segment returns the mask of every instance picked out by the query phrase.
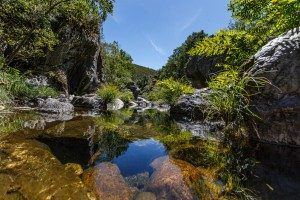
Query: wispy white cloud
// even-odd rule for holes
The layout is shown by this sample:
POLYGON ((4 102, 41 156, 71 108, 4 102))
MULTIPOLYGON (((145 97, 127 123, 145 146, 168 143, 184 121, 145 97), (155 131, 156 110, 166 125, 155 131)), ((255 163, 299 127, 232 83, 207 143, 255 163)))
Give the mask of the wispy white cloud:
POLYGON ((147 39, 148 41, 155 51, 161 55, 165 55, 165 51, 153 40, 150 36, 147 36, 147 39))
POLYGON ((191 18, 181 27, 181 31, 183 31, 190 27, 198 18, 201 13, 202 10, 200 8, 197 13, 191 18))
POLYGON ((112 18, 115 23, 119 24, 120 23, 120 19, 115 15, 112 15, 112 18))

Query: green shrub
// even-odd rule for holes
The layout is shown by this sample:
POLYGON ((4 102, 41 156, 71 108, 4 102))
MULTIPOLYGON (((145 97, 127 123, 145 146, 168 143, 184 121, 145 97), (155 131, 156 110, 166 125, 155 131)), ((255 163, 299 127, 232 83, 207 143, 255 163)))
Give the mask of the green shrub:
POLYGON ((98 89, 97 94, 105 103, 111 103, 119 96, 120 92, 117 86, 109 84, 105 85, 98 89))
POLYGON ((216 116, 221 116, 227 124, 232 123, 240 124, 248 117, 256 117, 256 115, 250 110, 249 106, 249 99, 252 94, 248 93, 245 89, 246 87, 250 86, 251 83, 255 83, 253 87, 258 87, 264 84, 265 80, 255 79, 247 74, 241 75, 239 71, 233 69, 221 73, 211 80, 208 84, 211 89, 212 89, 212 93, 208 97, 209 105, 206 111, 208 115, 208 118, 212 118, 216 116))
POLYGON ((125 91, 121 93, 121 97, 120 98, 124 103, 128 103, 134 99, 133 93, 131 91, 127 90, 125 90, 125 91))
POLYGON ((0 106, 4 106, 9 104, 10 102, 10 98, 8 93, 5 89, 4 91, 4 88, 0 87, 0 106))
POLYGON ((160 81, 157 82, 152 92, 150 93, 149 98, 152 100, 162 101, 167 103, 171 105, 175 104, 180 96, 184 94, 191 94, 194 92, 194 88, 188 85, 177 81, 172 78, 168 78, 170 79, 167 79, 160 81))
POLYGON ((35 87, 33 90, 33 96, 38 97, 47 97, 52 96, 50 97, 55 97, 59 95, 59 92, 53 88, 51 87, 45 86, 41 86, 39 87, 35 87))
POLYGON ((22 97, 27 96, 32 93, 31 89, 26 82, 25 78, 22 76, 20 74, 18 70, 12 68, 8 68, 10 69, 6 72, 2 71, 0 77, 0 82, 3 88, 14 97, 22 97))
POLYGON ((53 88, 47 86, 43 86, 35 87, 26 83, 26 81, 25 77, 20 74, 18 70, 11 68, 9 68, 7 72, 5 71, 1 71, 0 76, 0 80, 1 98, 0 96, 2 102, 9 102, 11 101, 7 99, 15 98, 19 98, 22 99, 27 98, 46 97, 50 96, 54 97, 58 95, 60 93, 53 88))

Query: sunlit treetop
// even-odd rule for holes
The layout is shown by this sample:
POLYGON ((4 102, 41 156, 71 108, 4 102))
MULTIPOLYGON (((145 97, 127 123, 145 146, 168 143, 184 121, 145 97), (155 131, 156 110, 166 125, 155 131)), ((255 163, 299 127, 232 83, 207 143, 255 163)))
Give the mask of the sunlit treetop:
POLYGON ((300 26, 300 0, 230 0, 229 8, 232 12, 233 18, 237 21, 239 25, 242 25, 244 29, 266 38, 266 39, 277 36, 293 28, 300 26))
POLYGON ((213 56, 214 57, 218 57, 218 64, 223 67, 230 65, 233 66, 239 66, 245 61, 253 55, 260 44, 259 39, 255 36, 250 34, 245 31, 236 30, 221 30, 213 36, 207 37, 201 41, 200 41, 189 51, 190 55, 194 56, 199 55, 209 57, 213 56))

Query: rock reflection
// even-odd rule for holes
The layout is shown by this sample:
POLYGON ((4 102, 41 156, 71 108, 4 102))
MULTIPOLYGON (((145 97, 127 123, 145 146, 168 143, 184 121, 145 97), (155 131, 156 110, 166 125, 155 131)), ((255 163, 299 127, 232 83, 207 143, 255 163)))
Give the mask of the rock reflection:
POLYGON ((120 137, 119 133, 113 132, 105 132, 107 133, 102 133, 99 137, 99 141, 97 141, 96 145, 97 149, 93 155, 92 155, 90 160, 89 163, 91 165, 103 162, 109 162, 113 160, 114 158, 119 156, 123 154, 128 148, 129 144, 131 141, 127 139, 120 137))

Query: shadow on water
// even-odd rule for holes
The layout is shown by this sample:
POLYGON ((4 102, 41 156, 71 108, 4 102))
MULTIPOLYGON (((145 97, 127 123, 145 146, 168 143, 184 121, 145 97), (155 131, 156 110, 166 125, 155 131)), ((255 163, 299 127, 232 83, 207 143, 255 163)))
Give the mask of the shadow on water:
POLYGON ((71 163, 77 163, 84 167, 87 167, 90 159, 90 155, 89 151, 90 149, 88 141, 86 139, 76 138, 63 138, 65 137, 57 138, 46 138, 41 137, 37 139, 37 140, 49 146, 52 152, 57 158, 59 160, 64 164, 71 163))

